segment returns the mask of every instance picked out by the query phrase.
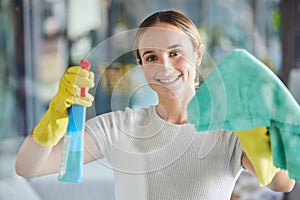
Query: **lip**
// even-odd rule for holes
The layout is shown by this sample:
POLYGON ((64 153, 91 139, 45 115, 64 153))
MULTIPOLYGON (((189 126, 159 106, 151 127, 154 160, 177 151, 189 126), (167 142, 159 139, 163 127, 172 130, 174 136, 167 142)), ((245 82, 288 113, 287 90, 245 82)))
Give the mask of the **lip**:
POLYGON ((159 78, 155 80, 162 84, 166 85, 170 85, 178 81, 182 76, 182 74, 180 74, 174 77, 166 78, 159 78))

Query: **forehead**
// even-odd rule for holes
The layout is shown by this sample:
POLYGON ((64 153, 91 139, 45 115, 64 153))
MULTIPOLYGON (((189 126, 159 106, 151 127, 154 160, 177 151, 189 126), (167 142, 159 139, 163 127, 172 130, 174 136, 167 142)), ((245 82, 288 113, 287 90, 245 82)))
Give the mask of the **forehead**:
POLYGON ((159 23, 159 25, 147 28, 141 37, 139 44, 139 49, 147 49, 151 48, 160 49, 165 49, 171 46, 178 45, 180 45, 184 47, 189 46, 193 45, 192 44, 191 40, 188 35, 183 32, 176 27, 172 25, 164 23, 159 23))

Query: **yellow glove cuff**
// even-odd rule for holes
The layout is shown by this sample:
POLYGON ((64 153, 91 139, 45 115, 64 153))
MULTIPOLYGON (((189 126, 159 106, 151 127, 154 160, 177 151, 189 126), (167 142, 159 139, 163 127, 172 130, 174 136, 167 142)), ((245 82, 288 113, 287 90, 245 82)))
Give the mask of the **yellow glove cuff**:
POLYGON ((265 127, 257 127, 257 128, 249 130, 233 132, 237 134, 242 147, 246 155, 251 162, 254 168, 257 177, 261 186, 266 186, 271 182, 275 175, 280 169, 275 167, 273 164, 273 160, 272 155, 270 144, 270 138, 268 134, 268 129, 265 127))
POLYGON ((50 108, 45 114, 40 121, 36 126, 33 131, 33 138, 35 142, 43 146, 52 146, 56 145, 63 136, 65 133, 67 128, 68 122, 68 115, 57 112, 53 112, 50 108))

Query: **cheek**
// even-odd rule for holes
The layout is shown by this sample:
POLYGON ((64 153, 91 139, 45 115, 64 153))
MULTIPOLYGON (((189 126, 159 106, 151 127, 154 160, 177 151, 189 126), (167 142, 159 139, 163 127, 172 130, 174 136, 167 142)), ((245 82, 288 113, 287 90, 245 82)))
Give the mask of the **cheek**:
POLYGON ((143 73, 144 71, 144 75, 148 84, 152 89, 152 90, 157 91, 158 87, 157 83, 155 83, 154 78, 155 73, 154 70, 148 69, 150 68, 146 69, 144 67, 143 73))
POLYGON ((196 67, 194 66, 189 65, 189 66, 186 71, 188 72, 186 72, 187 74, 187 80, 186 80, 191 87, 194 87, 195 85, 196 76, 197 72, 196 67))
POLYGON ((148 67, 143 67, 143 69, 144 75, 146 79, 148 82, 152 81, 154 76, 156 72, 155 72, 154 68, 148 67))
POLYGON ((182 63, 178 66, 182 69, 180 69, 185 76, 186 76, 186 81, 187 79, 190 83, 190 81, 194 81, 194 80, 196 77, 196 66, 195 64, 190 62, 184 61, 185 62, 180 62, 182 63))
POLYGON ((196 78, 196 71, 195 67, 191 66, 190 66, 187 71, 188 75, 188 81, 190 85, 194 85, 194 82, 196 78))

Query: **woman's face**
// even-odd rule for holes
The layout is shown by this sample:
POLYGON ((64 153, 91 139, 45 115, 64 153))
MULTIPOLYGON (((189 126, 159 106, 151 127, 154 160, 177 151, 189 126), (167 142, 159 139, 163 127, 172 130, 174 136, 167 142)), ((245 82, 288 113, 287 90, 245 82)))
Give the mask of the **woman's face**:
POLYGON ((154 26, 147 28, 140 41, 139 46, 139 51, 141 58, 142 67, 146 78, 151 88, 158 93, 159 97, 165 97, 169 98, 180 97, 184 98, 187 93, 194 93, 194 80, 196 76, 196 66, 200 63, 202 54, 202 49, 196 49, 193 45, 191 39, 184 33, 176 27, 170 24, 158 22, 154 26))

